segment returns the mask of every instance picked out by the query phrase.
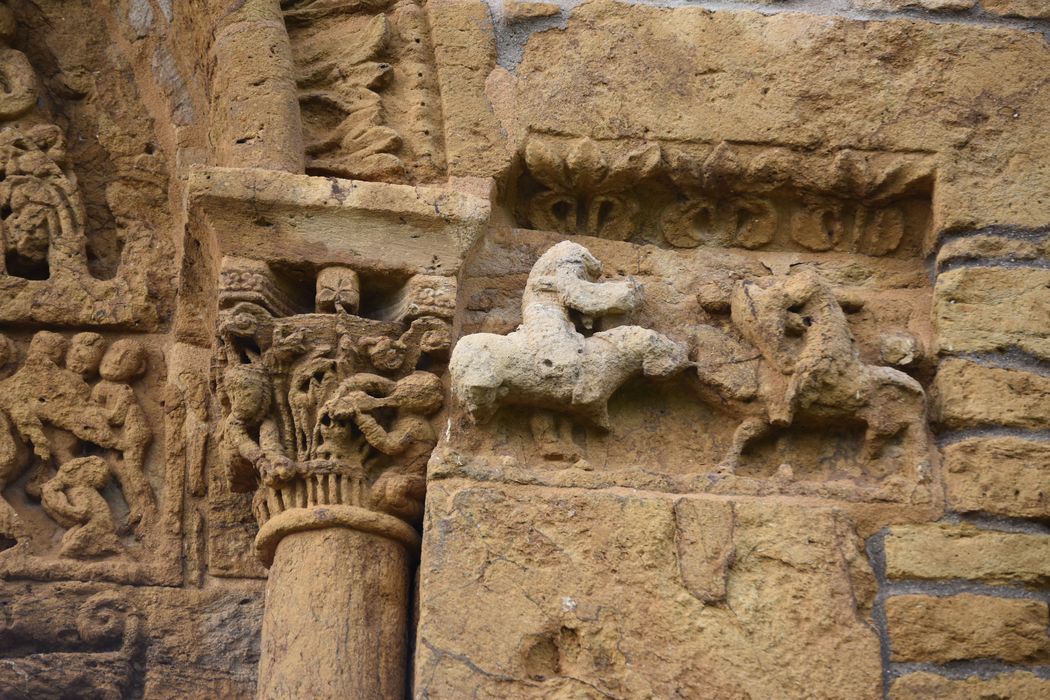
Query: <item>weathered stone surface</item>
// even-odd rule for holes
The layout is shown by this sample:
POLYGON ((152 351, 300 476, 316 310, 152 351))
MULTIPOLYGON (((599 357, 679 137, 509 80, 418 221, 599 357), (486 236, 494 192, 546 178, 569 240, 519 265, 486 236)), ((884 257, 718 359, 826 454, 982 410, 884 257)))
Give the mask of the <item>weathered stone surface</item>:
POLYGON ((989 233, 963 236, 948 240, 937 250, 937 267, 958 263, 979 263, 983 261, 1015 263, 1038 261, 1050 252, 1050 238, 1043 236, 1033 236, 1017 237, 989 233))
POLYGON ((1047 635, 1047 627, 1050 620, 1046 603, 1042 601, 993 597, 984 595, 960 594, 948 596, 904 595, 891 597, 886 602, 886 612, 893 660, 941 663, 970 659, 996 659, 1010 663, 1044 663, 1050 656, 1050 639, 1047 635))
POLYGON ((975 677, 955 680, 927 672, 904 675, 893 682, 889 696, 893 700, 989 700, 993 698, 1008 698, 1012 700, 1043 700, 1050 692, 1050 681, 1027 672, 1003 673, 986 679, 975 677))
POLYGON ((939 275, 934 290, 934 311, 938 342, 943 353, 989 352, 1016 349, 1044 359, 1050 358, 1050 270, 1040 269, 963 267, 939 275))
POLYGON ((985 530, 969 525, 937 524, 893 527, 885 537, 886 574, 892 579, 969 579, 996 584, 1021 583, 1031 585, 1042 585, 1050 580, 1050 536, 985 530))
POLYGON ((557 16, 561 11, 561 7, 555 3, 539 2, 532 2, 517 0, 507 0, 503 5, 503 14, 506 19, 512 21, 517 21, 548 17, 557 16))
POLYGON ((1050 427, 1050 377, 1022 371, 984 366, 963 360, 947 360, 942 362, 931 389, 931 417, 947 430, 1000 426, 1030 430, 1041 430, 1050 427))
POLYGON ((989 12, 1002 16, 1013 17, 1020 17, 1044 19, 1050 17, 1050 4, 1045 0, 982 0, 982 7, 989 12))
POLYGON ((948 229, 1004 223, 1037 226, 1050 222, 1050 204, 1039 193, 1050 190, 1050 137, 1039 122, 1050 100, 1050 89, 1040 81, 1050 70, 1050 51, 1040 34, 908 21, 863 22, 790 13, 766 16, 745 12, 711 12, 694 8, 657 8, 596 1, 577 8, 564 31, 538 33, 529 40, 517 77, 515 120, 533 132, 583 135, 604 139, 763 143, 937 153, 941 164, 934 220, 948 229))
POLYGON ((951 509, 966 512, 981 512, 1018 517, 1047 518, 1050 514, 1050 491, 1047 486, 1050 475, 1050 444, 1016 437, 1001 437, 988 439, 974 438, 947 445, 943 453, 946 475, 948 504, 951 509))
POLYGON ((877 698, 880 694, 879 644, 866 621, 874 589, 871 571, 849 523, 833 510, 772 502, 733 502, 697 498, 674 501, 649 495, 486 485, 457 480, 431 483, 420 576, 420 623, 416 661, 416 694, 434 698, 455 698, 472 691, 485 695, 528 697, 597 693, 623 696, 775 697, 792 696, 877 698), (706 571, 678 554, 691 552, 694 543, 703 548, 706 571), (722 582, 726 589, 723 603, 706 594, 722 582))
POLYGON ((488 5, 480 0, 436 0, 426 4, 432 27, 441 93, 449 174, 455 176, 491 177, 496 175, 510 163, 510 152, 501 136, 497 120, 486 94, 486 78, 495 67, 495 39, 492 32, 492 21, 488 5))
POLYGON ((897 11, 911 9, 922 9, 937 12, 958 12, 973 8, 976 4, 976 0, 854 0, 853 5, 859 8, 888 11, 897 11))

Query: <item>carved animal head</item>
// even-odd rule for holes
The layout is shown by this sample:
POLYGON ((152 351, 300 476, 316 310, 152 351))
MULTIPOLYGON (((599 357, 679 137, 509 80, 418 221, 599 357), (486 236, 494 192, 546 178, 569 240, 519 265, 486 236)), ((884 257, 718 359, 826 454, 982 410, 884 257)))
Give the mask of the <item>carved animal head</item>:
POLYGON ((364 337, 359 343, 361 347, 366 348, 371 362, 376 369, 387 372, 392 372, 402 368, 407 352, 407 347, 405 343, 399 340, 383 336, 364 337))

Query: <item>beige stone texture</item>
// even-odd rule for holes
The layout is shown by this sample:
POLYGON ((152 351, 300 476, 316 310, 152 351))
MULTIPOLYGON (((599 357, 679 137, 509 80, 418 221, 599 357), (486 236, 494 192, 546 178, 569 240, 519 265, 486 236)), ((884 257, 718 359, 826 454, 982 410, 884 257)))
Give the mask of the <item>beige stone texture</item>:
POLYGON ((893 661, 945 663, 970 659, 994 659, 1006 662, 1023 664, 1044 663, 1050 656, 1050 639, 1047 635, 1049 616, 1046 602, 1036 600, 1004 598, 965 593, 941 597, 922 595, 902 595, 889 598, 885 605, 893 661))
POLYGON ((930 524, 892 527, 885 539, 886 575, 892 579, 917 579, 921 580, 960 579, 976 580, 993 584, 1007 584, 1018 583, 1034 586, 1044 586, 1050 578, 1050 537, 1043 535, 991 531, 964 524, 930 524))
POLYGON ((952 359, 942 362, 931 388, 931 417, 946 429, 953 430, 999 426, 1029 430, 1044 430, 1050 425, 1050 377, 1018 370, 982 366, 973 362, 952 359))
POLYGON ((974 438, 947 445, 944 449, 943 458, 945 467, 948 505, 952 510, 967 512, 983 512, 1000 515, 1046 519, 1050 514, 1050 493, 1047 488, 1050 471, 1050 444, 1016 437, 974 438))
POLYGON ((958 12, 972 9, 976 4, 978 0, 854 0, 853 6, 859 8, 892 12, 917 9, 927 10, 935 12, 958 12))
POLYGON ((979 227, 998 223, 1040 227, 1050 221, 1050 204, 1038 194, 1050 188, 1050 151, 1040 115, 1046 112, 1050 91, 1041 81, 1050 69, 1050 50, 1039 33, 913 21, 863 22, 791 13, 763 16, 747 12, 711 12, 696 8, 658 8, 592 1, 577 8, 564 31, 541 32, 531 37, 519 68, 513 106, 497 109, 516 122, 503 125, 510 135, 531 132, 585 135, 598 139, 664 140, 707 142, 775 143, 800 147, 936 153, 938 162, 935 228, 979 227))
POLYGON ((938 248, 936 261, 939 267, 961 262, 978 263, 983 260, 1012 263, 1037 262, 1050 253, 1050 239, 1044 236, 1036 237, 1018 237, 990 234, 976 234, 947 240, 938 248))
POLYGON ((879 644, 868 622, 874 582, 862 548, 847 521, 834 510, 785 503, 697 498, 676 499, 635 492, 534 488, 455 480, 431 482, 420 575, 420 620, 415 667, 417 697, 459 698, 468 687, 483 697, 664 697, 677 693, 697 697, 830 697, 877 698, 881 693, 879 644))
POLYGON ((993 698, 1008 698, 1012 700, 1040 700, 1050 694, 1050 681, 1027 672, 1002 673, 988 678, 972 677, 961 679, 953 679, 926 672, 919 672, 906 675, 896 679, 891 687, 890 696, 891 700, 989 700, 993 698))
POLYGON ((1043 359, 1050 359, 1050 269, 964 267, 939 274, 934 291, 934 309, 937 338, 941 351, 947 353, 990 352, 1016 349, 1043 359))
POLYGON ((486 95, 486 79, 496 66, 495 43, 489 6, 481 0, 434 0, 426 4, 431 23, 444 113, 444 130, 449 176, 493 177, 510 164, 510 152, 502 135, 494 111, 486 95))
POLYGON ((1039 19, 1045 19, 1050 17, 1050 4, 1045 0, 982 0, 981 7, 992 14, 1010 17, 1019 17, 1039 19))
POLYGON ((561 11, 561 7, 554 3, 521 1, 523 0, 507 0, 502 7, 504 17, 510 21, 518 21, 557 16, 561 11))

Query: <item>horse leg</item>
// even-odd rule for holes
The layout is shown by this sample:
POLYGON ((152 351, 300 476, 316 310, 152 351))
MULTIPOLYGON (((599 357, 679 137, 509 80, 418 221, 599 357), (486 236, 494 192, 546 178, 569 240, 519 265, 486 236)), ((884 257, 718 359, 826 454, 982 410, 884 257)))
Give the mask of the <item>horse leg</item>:
POLYGON ((530 428, 534 439, 544 459, 555 461, 564 461, 573 462, 579 459, 581 455, 572 438, 572 424, 569 420, 550 411, 535 410, 530 419, 530 428))
POLYGON ((718 466, 717 473, 733 475, 739 464, 740 458, 747 446, 754 440, 768 433, 772 426, 762 418, 752 417, 744 420, 735 430, 730 448, 718 466))

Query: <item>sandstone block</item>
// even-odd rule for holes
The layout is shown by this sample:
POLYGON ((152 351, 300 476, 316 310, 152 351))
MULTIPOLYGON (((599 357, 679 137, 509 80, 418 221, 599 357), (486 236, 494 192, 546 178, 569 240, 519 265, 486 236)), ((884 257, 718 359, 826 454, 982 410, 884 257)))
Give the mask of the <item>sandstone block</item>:
POLYGON ((894 527, 885 539, 887 574, 892 579, 971 579, 996 584, 1018 582, 1040 585, 1050 579, 1050 536, 983 530, 969 525, 931 524, 894 527))
POLYGON ((970 659, 996 659, 1010 663, 1041 663, 1050 657, 1050 640, 1047 636, 1048 610, 1046 602, 969 594, 940 597, 917 595, 904 595, 891 598, 885 603, 893 661, 942 663, 970 659))
POLYGON ((948 353, 987 352, 1015 348, 1042 358, 1050 358, 1050 270, 1041 269, 968 267, 952 270, 938 276, 934 294, 934 316, 941 350, 948 353))
POLYGON ((996 15, 1012 17, 1020 17, 1034 19, 1045 19, 1050 17, 1050 3, 1046 0, 982 0, 982 7, 987 11, 996 15))
POLYGON ((1040 518, 1050 517, 1050 490, 1047 486, 1050 475, 1050 444, 1013 437, 1002 437, 989 439, 971 439, 948 445, 943 452, 946 475, 948 503, 952 510, 967 512, 984 512, 1001 515, 1040 518))
POLYGON ((1027 672, 1006 673, 987 678, 972 677, 958 680, 946 678, 932 673, 920 672, 899 677, 892 685, 889 696, 893 700, 988 700, 994 698, 1008 698, 1012 700, 1042 700, 1050 695, 1050 681, 1027 672))
POLYGON ((557 4, 545 2, 523 2, 516 0, 509 0, 503 4, 503 9, 504 17, 512 21, 516 21, 556 16, 561 13, 561 8, 557 4))
POLYGON ((859 8, 886 11, 897 11, 911 9, 922 9, 937 12, 956 12, 970 9, 975 6, 977 0, 856 0, 853 5, 859 8))
POLYGON ((1050 239, 1025 239, 993 234, 978 234, 947 240, 937 252, 937 263, 938 267, 958 261, 999 260, 1012 263, 1038 260, 1043 256, 1050 254, 1050 239))
POLYGON ((943 362, 934 381, 931 393, 931 417, 944 428, 951 430, 998 426, 1034 430, 1050 428, 1050 377, 1016 370, 982 366, 972 362, 960 360, 948 360, 943 362))
POLYGON ((769 501, 747 503, 695 497, 680 499, 615 491, 484 485, 465 480, 440 480, 429 484, 420 577, 420 624, 416 660, 416 695, 439 699, 468 695, 534 698, 561 697, 751 697, 880 698, 879 644, 865 620, 873 592, 871 571, 849 522, 838 511, 769 501), (699 592, 702 586, 713 590, 716 580, 724 581, 724 603, 699 592), (725 567, 700 567, 708 553, 725 567))

